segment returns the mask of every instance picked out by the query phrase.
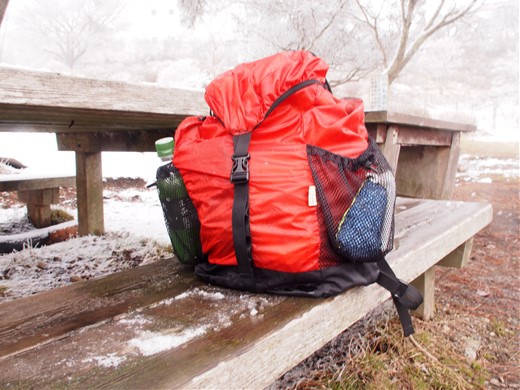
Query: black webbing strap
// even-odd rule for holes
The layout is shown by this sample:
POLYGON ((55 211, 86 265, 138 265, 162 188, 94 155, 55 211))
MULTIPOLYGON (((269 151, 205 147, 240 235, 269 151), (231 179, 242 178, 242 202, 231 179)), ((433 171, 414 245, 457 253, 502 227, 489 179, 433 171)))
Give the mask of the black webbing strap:
MULTIPOLYGON (((249 222, 249 189, 248 185, 249 179, 249 146, 252 132, 246 133, 234 136, 234 153, 232 157, 233 162, 230 179, 234 186, 234 198, 232 212, 233 239, 239 274, 244 279, 244 286, 252 280, 254 270, 252 257, 250 229, 249 222)), ((308 86, 315 84, 325 85, 318 80, 312 79, 301 82, 285 92, 276 99, 265 114, 263 119, 255 127, 255 129, 287 98, 298 91, 308 86)))
POLYGON ((241 275, 253 275, 253 268, 251 250, 251 242, 249 222, 249 159, 250 157, 248 152, 251 136, 251 132, 234 136, 234 153, 232 157, 233 163, 230 180, 234 185, 234 199, 232 211, 232 222, 234 247, 238 266, 238 270, 241 275))
POLYGON ((414 286, 406 284, 398 279, 386 260, 384 258, 377 263, 380 269, 379 275, 377 283, 386 289, 391 292, 393 301, 395 306, 403 328, 404 335, 407 336, 414 334, 414 331, 412 321, 409 310, 415 310, 422 303, 423 299, 420 293, 414 286))

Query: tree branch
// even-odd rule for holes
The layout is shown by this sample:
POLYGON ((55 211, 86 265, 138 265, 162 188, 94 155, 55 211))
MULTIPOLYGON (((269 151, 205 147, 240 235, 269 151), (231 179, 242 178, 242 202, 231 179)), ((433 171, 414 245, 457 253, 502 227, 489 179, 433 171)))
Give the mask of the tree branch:
POLYGON ((387 60, 387 56, 385 48, 382 42, 377 24, 378 19, 380 15, 374 16, 370 15, 367 10, 360 2, 360 0, 356 0, 356 3, 360 9, 365 19, 364 22, 369 28, 373 30, 377 45, 383 57, 383 64, 386 68, 388 65, 387 60), (370 17, 372 20, 371 22, 370 17))
POLYGON ((408 51, 401 61, 401 65, 399 66, 399 70, 403 69, 409 62, 428 38, 440 29, 457 21, 469 13, 477 3, 473 0, 467 7, 460 11, 455 13, 451 11, 443 17, 442 21, 434 25, 431 25, 429 29, 425 31, 416 38, 408 51))
POLYGON ((7 7, 9 2, 9 0, 0 0, 0 26, 1 26, 3 18, 6 12, 7 7))
POLYGON ((342 9, 346 6, 347 2, 346 0, 342 0, 340 3, 340 6, 338 10, 333 14, 332 18, 330 18, 329 22, 323 27, 319 33, 314 36, 309 45, 308 50, 313 50, 314 46, 314 45, 323 35, 333 24, 336 19, 340 13, 339 11, 344 10, 342 9))
MULTIPOLYGON (((407 48, 410 37, 410 30, 413 19, 413 14, 416 1, 410 0, 408 4, 408 9, 403 16, 403 25, 398 49, 391 65, 387 68, 387 72, 389 85, 392 83, 401 71, 410 61, 429 37, 444 27, 454 23, 475 9, 478 3, 477 0, 473 0, 464 8, 457 12, 453 9, 446 13, 441 20, 435 23, 439 16, 445 3, 444 0, 442 0, 440 4, 435 11, 431 19, 426 24, 423 30, 408 48, 407 48)), ((404 4, 405 0, 401 0, 402 9, 404 12, 404 4)))

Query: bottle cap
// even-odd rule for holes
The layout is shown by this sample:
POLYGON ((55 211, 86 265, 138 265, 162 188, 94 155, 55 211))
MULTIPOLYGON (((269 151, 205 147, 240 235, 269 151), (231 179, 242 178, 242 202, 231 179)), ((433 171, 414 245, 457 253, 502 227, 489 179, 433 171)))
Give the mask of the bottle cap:
POLYGON ((171 137, 165 137, 167 138, 162 138, 158 140, 155 142, 155 146, 158 156, 162 158, 163 157, 168 157, 173 155, 174 145, 174 139, 171 137))

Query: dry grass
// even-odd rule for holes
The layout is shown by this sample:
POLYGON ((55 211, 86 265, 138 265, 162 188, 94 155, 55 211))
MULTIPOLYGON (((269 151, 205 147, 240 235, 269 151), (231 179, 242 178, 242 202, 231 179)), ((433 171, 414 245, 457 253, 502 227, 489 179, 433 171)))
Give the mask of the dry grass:
POLYGON ((478 360, 470 361, 461 355, 452 344, 447 335, 439 331, 434 323, 415 320, 416 326, 415 343, 409 338, 403 338, 400 322, 395 317, 373 322, 366 328, 363 336, 353 336, 344 346, 342 352, 313 362, 312 374, 296 382, 279 382, 277 388, 306 389, 457 389, 468 389, 483 388, 490 375, 478 360))

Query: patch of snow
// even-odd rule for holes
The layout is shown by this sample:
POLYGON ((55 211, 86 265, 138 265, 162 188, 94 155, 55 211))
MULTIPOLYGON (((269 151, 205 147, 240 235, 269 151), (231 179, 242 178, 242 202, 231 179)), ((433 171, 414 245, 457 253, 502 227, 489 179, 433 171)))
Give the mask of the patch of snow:
POLYGON ((34 227, 29 221, 27 215, 27 210, 25 206, 21 206, 17 207, 14 206, 9 208, 0 208, 0 235, 6 235, 17 234, 29 231, 34 229, 34 227))
POLYGON ((137 348, 143 356, 149 356, 171 349, 175 348, 193 339, 206 333, 207 330, 205 326, 185 329, 179 332, 173 330, 171 334, 165 333, 161 333, 149 331, 141 331, 138 337, 130 340, 129 345, 137 348))
POLYGON ((84 363, 88 363, 95 362, 99 366, 106 368, 116 368, 127 359, 125 356, 119 356, 114 353, 104 356, 92 356, 81 361, 84 363))
POLYGON ((457 175, 457 179, 459 180, 484 183, 492 183, 492 176, 499 176, 508 179, 518 179, 520 176, 520 162, 516 159, 502 159, 486 157, 486 158, 475 157, 468 155, 461 155, 459 159, 459 163, 457 175))
POLYGON ((0 242, 27 242, 30 247, 31 240, 43 237, 47 237, 50 233, 61 229, 70 227, 74 226, 78 223, 74 221, 69 221, 57 225, 53 225, 48 227, 35 230, 25 231, 21 233, 13 234, 8 235, 6 239, 4 236, 0 237, 0 242))
POLYGON ((149 324, 154 321, 151 320, 147 317, 143 315, 138 314, 130 318, 122 318, 118 320, 118 323, 121 324, 129 326, 140 326, 144 325, 149 324))
POLYGON ((175 300, 177 298, 169 298, 164 300, 163 300, 153 304, 148 307, 153 308, 154 308, 162 306, 168 306, 172 304, 175 300))
POLYGON ((82 237, 40 248, 33 248, 29 247, 21 251, 0 256, 0 285, 7 289, 0 300, 8 300, 33 294, 53 288, 69 284, 75 280, 91 279, 120 270, 137 266, 145 263, 170 257, 171 253, 151 239, 147 239, 126 233, 109 233, 103 236, 90 236, 82 237))
POLYGON ((211 300, 220 300, 225 298, 225 295, 220 292, 208 292, 203 290, 199 288, 195 288, 192 290, 190 290, 178 295, 173 299, 178 300, 184 299, 191 296, 197 296, 203 298, 205 298, 211 300))
POLYGON ((150 188, 149 190, 126 192, 127 202, 124 198, 116 197, 112 199, 105 199, 104 204, 105 230, 108 232, 125 232, 140 237, 153 239, 162 245, 170 245, 169 237, 166 228, 162 208, 156 190, 150 188), (135 199, 136 195, 139 199, 135 199))

